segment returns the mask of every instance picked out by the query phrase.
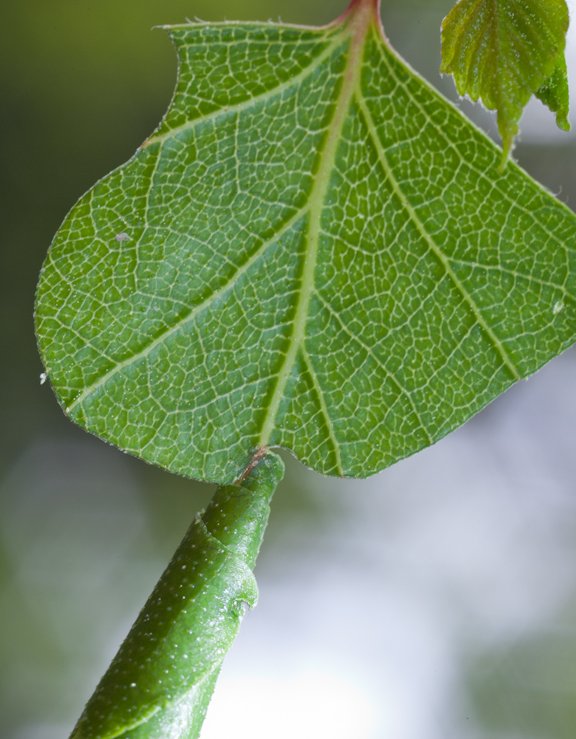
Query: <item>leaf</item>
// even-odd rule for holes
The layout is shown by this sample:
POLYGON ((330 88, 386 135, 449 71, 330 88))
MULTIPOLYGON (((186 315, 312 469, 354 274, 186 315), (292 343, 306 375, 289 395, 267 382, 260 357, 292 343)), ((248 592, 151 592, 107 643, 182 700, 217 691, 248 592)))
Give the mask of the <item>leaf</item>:
POLYGON ((569 89, 566 62, 563 54, 552 74, 535 94, 552 112, 556 113, 556 123, 559 128, 566 131, 570 131, 570 124, 568 119, 569 107, 569 89))
POLYGON ((504 159, 508 155, 519 129, 518 124, 525 106, 533 95, 537 95, 557 116, 557 123, 562 128, 567 129, 568 87, 564 54, 569 18, 566 0, 459 0, 442 23, 442 72, 453 74, 458 93, 463 96, 467 95, 474 101, 481 100, 488 109, 497 111, 498 126, 503 143, 504 159))
POLYGON ((72 734, 72 739, 144 739, 178 737, 193 739, 198 736, 221 664, 239 629, 246 606, 255 607, 258 591, 253 571, 269 516, 270 500, 284 473, 282 459, 270 452, 255 466, 241 483, 218 488, 208 509, 196 518, 120 649, 87 705, 72 734))
POLYGON ((528 376, 576 340, 576 216, 512 163, 499 175, 499 148, 404 64, 384 39, 373 3, 360 2, 335 24, 319 29, 269 24, 189 24, 168 28, 179 55, 179 79, 174 99, 160 127, 130 161, 97 183, 72 209, 54 240, 41 275, 36 310, 38 341, 48 376, 65 411, 84 428, 131 453, 179 474, 224 483, 235 479, 260 447, 285 447, 313 469, 331 475, 366 477, 445 436, 518 380, 528 376))

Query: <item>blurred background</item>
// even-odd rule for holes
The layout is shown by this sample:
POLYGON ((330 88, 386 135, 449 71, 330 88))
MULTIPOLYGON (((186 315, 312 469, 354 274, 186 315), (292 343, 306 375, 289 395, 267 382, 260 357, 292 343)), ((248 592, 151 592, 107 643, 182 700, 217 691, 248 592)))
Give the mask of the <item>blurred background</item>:
MULTIPOLYGON (((223 671, 202 739, 289 739, 573 739, 576 734, 576 357, 573 349, 515 388, 458 431, 434 447, 364 482, 346 482, 319 477, 288 458, 288 477, 275 498, 271 523, 257 571, 261 594, 259 607, 247 617, 223 671)), ((174 53, 165 34, 151 26, 192 17, 325 23, 344 9, 338 0, 25 0, 0 6, 1 253, 3 355, 0 388, 4 418, 0 431, 0 733, 1 739, 51 739, 64 738, 196 512, 207 502, 211 488, 181 480, 125 456, 75 428, 62 415, 47 385, 40 386, 40 366, 33 335, 32 307, 36 278, 52 236, 77 197, 110 169, 126 160, 157 124, 170 99, 176 72, 174 53)), ((439 76, 440 23, 452 0, 384 0, 383 18, 390 41, 420 73, 453 98, 452 82, 439 76)), ((569 205, 576 208, 575 137, 556 131, 552 116, 535 102, 524 117, 522 139, 514 154, 523 166, 569 205)), ((495 129, 492 117, 463 102, 458 103, 492 134, 495 129)), ((569 65, 576 90, 576 22, 570 36, 569 65)))

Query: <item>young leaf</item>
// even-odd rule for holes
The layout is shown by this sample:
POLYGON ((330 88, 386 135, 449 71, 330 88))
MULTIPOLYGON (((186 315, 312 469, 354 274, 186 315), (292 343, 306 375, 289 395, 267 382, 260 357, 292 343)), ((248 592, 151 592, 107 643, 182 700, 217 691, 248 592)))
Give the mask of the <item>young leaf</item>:
POLYGON ((570 124, 568 119, 569 107, 569 89, 566 62, 564 55, 562 55, 552 74, 535 94, 552 112, 556 113, 556 123, 559 128, 566 131, 570 130, 570 124))
POLYGON ((488 109, 497 111, 497 120, 506 159, 519 129, 518 124, 525 106, 533 95, 539 97, 557 116, 557 124, 564 129, 568 129, 568 87, 564 54, 566 34, 569 22, 568 9, 565 0, 459 0, 442 23, 442 72, 453 74, 459 95, 467 95, 474 101, 481 100, 488 109))
POLYGON ((119 651, 86 707, 72 734, 72 739, 137 739, 197 737, 224 657, 238 631, 246 605, 254 607, 257 597, 257 585, 252 572, 268 520, 270 500, 284 473, 283 461, 273 453, 268 453, 246 476, 240 484, 223 487, 217 490, 207 510, 195 520, 119 651))
POLYGON ((175 97, 160 127, 130 161, 95 185, 72 209, 54 240, 41 275, 36 310, 38 340, 48 376, 65 411, 81 426, 131 453, 180 474, 222 483, 236 479, 259 447, 283 446, 321 473, 364 477, 430 444, 464 422, 519 378, 525 378, 576 340, 576 216, 512 163, 499 175, 500 150, 394 54, 382 33, 374 0, 358 0, 338 22, 321 29, 253 23, 189 24, 168 28, 180 58, 175 97))

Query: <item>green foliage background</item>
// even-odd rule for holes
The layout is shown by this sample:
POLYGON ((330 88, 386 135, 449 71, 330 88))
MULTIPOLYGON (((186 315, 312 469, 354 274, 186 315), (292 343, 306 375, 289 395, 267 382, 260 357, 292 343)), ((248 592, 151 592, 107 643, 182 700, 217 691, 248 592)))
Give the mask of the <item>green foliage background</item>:
MULTIPOLYGON (((278 18, 292 22, 320 23, 332 19, 344 6, 323 0, 313 4, 299 0, 120 0, 19 0, 0 7, 0 128, 2 205, 0 262, 3 354, 1 383, 3 422, 0 432, 0 665, 0 735, 9 739, 59 736, 74 721, 79 708, 196 511, 205 503, 209 491, 124 457, 83 434, 62 416, 48 388, 39 384, 40 365, 33 338, 31 309, 38 270, 51 238, 69 207, 97 178, 128 158, 155 126, 168 103, 174 83, 175 55, 164 33, 150 30, 154 24, 181 21, 184 17, 257 19, 278 18)), ((385 29, 394 46, 433 84, 452 94, 452 82, 439 79, 440 20, 450 8, 450 0, 389 0, 384 7, 385 29)), ((276 520, 295 521, 314 536, 318 529, 329 528, 339 512, 325 483, 319 496, 311 488, 319 479, 290 464, 287 484, 274 503, 276 520)), ((573 136, 552 145, 519 144, 514 154, 531 173, 574 207, 576 196, 573 136)), ((497 736, 503 729, 491 707, 498 696, 478 686, 474 678, 469 701, 479 694, 477 716, 480 736, 497 736)), ((539 737, 572 736, 574 717, 560 705, 539 737)), ((553 687, 550 694, 564 695, 567 682, 553 687)), ((277 531, 272 526, 269 546, 272 552, 277 531)), ((480 113, 483 123, 495 131, 493 122, 480 113)), ((530 727, 515 726, 521 737, 530 727)), ((396 494, 383 484, 382 495, 396 494)))

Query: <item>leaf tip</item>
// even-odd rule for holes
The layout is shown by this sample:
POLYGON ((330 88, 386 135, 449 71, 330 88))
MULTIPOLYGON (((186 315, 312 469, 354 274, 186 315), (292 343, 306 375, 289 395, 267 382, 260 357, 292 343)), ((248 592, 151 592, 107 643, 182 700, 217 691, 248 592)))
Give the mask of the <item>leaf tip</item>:
POLYGON ((568 118, 567 113, 563 112, 558 112, 556 116, 556 124, 558 128, 568 133, 571 129, 571 124, 568 118))

